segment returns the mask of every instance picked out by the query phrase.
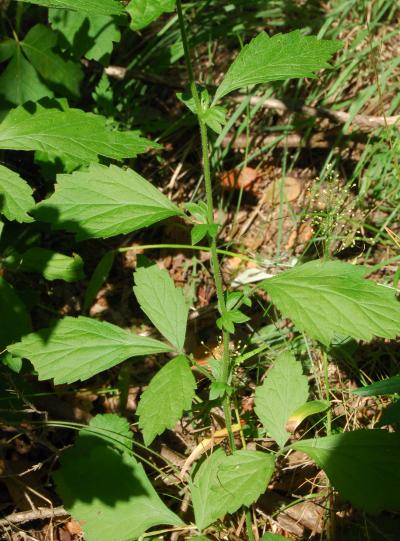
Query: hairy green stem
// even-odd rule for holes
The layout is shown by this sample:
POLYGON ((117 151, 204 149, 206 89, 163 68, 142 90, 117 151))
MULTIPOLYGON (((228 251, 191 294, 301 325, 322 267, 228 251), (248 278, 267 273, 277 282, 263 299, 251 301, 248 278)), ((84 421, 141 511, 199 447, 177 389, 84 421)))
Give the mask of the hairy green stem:
MULTIPOLYGON (((195 83, 194 74, 186 32, 186 28, 182 8, 181 0, 177 0, 176 4, 185 60, 188 73, 191 91, 195 103, 201 139, 202 157, 206 196, 207 208, 207 221, 209 225, 214 225, 214 209, 212 188, 212 184, 207 127, 201 116, 202 108, 200 97, 195 83)), ((216 290, 219 311, 222 317, 226 312, 226 305, 224 295, 222 278, 217 249, 216 238, 213 237, 210 244, 211 263, 216 290)), ((228 332, 223 331, 223 381, 228 384, 230 377, 231 366, 229 346, 230 336, 228 332)), ((227 431, 228 431, 230 444, 232 451, 235 449, 234 437, 232 431, 231 410, 229 397, 226 393, 224 400, 224 413, 227 431)))

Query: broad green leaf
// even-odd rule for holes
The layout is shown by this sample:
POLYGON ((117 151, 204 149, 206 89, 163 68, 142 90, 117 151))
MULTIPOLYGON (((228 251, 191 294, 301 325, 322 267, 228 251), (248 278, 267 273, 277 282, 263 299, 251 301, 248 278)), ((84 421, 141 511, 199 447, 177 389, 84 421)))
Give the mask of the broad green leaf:
POLYGON ((89 283, 85 292, 84 301, 83 307, 85 311, 89 309, 95 299, 98 292, 108 276, 114 262, 115 256, 115 251, 107 251, 101 259, 97 265, 90 279, 89 283))
POLYGON ((84 56, 88 59, 99 61, 109 56, 113 49, 114 42, 119 42, 121 35, 113 17, 90 15, 85 13, 67 10, 53 9, 49 9, 49 20, 53 29, 61 33, 66 42, 65 44, 73 53, 78 58, 84 56))
POLYGON ((315 77, 315 72, 323 68, 330 68, 331 66, 328 62, 334 53, 340 49, 342 45, 340 41, 326 40, 319 40, 314 36, 304 36, 299 29, 286 34, 277 34, 270 38, 264 31, 243 48, 228 70, 216 93, 214 102, 233 91, 251 85, 292 78, 315 77))
POLYGON ((294 411, 291 414, 287 422, 286 427, 290 432, 294 432, 301 423, 308 417, 316 414, 321 413, 329 409, 330 405, 329 401, 323 400, 314 400, 305 403, 294 411))
POLYGON ((356 506, 369 512, 376 513, 386 509, 400 511, 400 471, 399 467, 400 445, 400 433, 391 433, 381 430, 360 430, 312 440, 306 440, 293 443, 291 447, 307 454, 324 470, 332 484, 344 498, 348 499, 356 506))
POLYGON ((21 150, 38 150, 51 153, 61 154, 69 158, 80 160, 85 163, 96 161, 98 155, 119 159, 132 157, 151 148, 159 148, 156 144, 143 138, 136 132, 124 132, 112 131, 106 128, 106 119, 102 116, 84 112, 79 109, 70 109, 63 111, 55 108, 47 109, 35 103, 35 112, 30 112, 26 107, 21 107, 11 110, 0 125, 0 149, 21 150))
POLYGON ((47 27, 41 24, 38 24, 31 28, 21 43, 24 52, 33 66, 42 77, 48 82, 63 88, 67 90, 73 97, 79 97, 80 93, 79 86, 84 74, 79 64, 68 60, 64 60, 60 55, 56 54, 53 50, 57 43, 57 34, 47 27))
POLYGON ((15 341, 20 339, 23 335, 28 334, 31 330, 31 322, 29 314, 24 304, 20 299, 16 291, 5 279, 0 276, 0 319, 1 323, 0 328, 0 351, 2 351, 10 344, 15 341))
POLYGON ((261 539, 261 541, 287 541, 287 538, 284 537, 278 534, 269 533, 265 533, 261 539))
POLYGON ((188 307, 186 303, 182 289, 176 287, 168 272, 164 269, 161 269, 155 265, 139 268, 134 274, 135 285, 133 289, 137 299, 142 309, 162 335, 181 352, 184 347, 188 314, 188 307))
POLYGON ((286 429, 286 425, 290 416, 295 410, 306 402, 309 393, 307 377, 303 375, 301 362, 296 361, 292 353, 285 351, 278 356, 273 366, 268 372, 262 386, 258 387, 255 394, 255 412, 268 432, 271 437, 277 442, 280 447, 284 446, 290 435, 286 429))
POLYGON ((14 55, 0 77, 0 95, 8 102, 14 105, 20 105, 29 101, 35 102, 45 97, 53 97, 53 93, 41 80, 37 72, 28 60, 23 55, 21 47, 17 47, 14 55))
POLYGON ((126 9, 131 16, 132 20, 131 24, 131 28, 135 30, 139 30, 145 27, 158 18, 163 12, 172 12, 175 8, 176 0, 131 0, 126 9))
POLYGON ((352 391, 354 395, 355 394, 361 396, 375 396, 388 395, 396 393, 400 393, 400 373, 390 378, 369 385, 352 391))
POLYGON ((167 345, 151 338, 135 335, 107 322, 102 322, 82 316, 77 318, 66 317, 58 321, 51 327, 27 335, 20 342, 8 347, 10 353, 29 359, 34 366, 41 380, 54 378, 54 384, 71 383, 80 380, 85 380, 98 373, 110 368, 131 357, 170 351, 167 345))
POLYGON ((21 178, 18 174, 4 166, 0 164, 0 213, 4 215, 8 220, 15 220, 19 222, 32 222, 33 218, 26 213, 33 208, 35 202, 32 196, 33 192, 27 182, 21 178))
POLYGON ((191 370, 187 359, 183 356, 178 356, 163 367, 159 371, 153 378, 141 397, 137 411, 139 418, 139 426, 142 431, 145 444, 150 445, 156 436, 163 433, 165 429, 173 428, 182 415, 185 410, 190 410, 192 401, 195 394, 196 382, 191 370))
POLYGON ((49 198, 41 202, 32 213, 39 220, 51 223, 53 229, 57 230, 61 229, 75 233, 78 241, 89 238, 105 238, 134 231, 151 225, 168 217, 180 214, 180 210, 171 202, 161 192, 133 170, 127 169, 122 169, 112 165, 108 167, 97 164, 92 164, 87 171, 78 171, 68 175, 58 175, 54 194, 49 198))
POLYGON ((329 345, 335 335, 348 336, 362 340, 369 341, 375 336, 386 338, 395 338, 400 332, 400 304, 396 299, 394 291, 363 278, 365 272, 365 268, 338 261, 313 261, 284 272, 272 278, 263 281, 260 285, 270 295, 272 300, 285 317, 290 318, 298 329, 307 333, 324 344, 329 345))
POLYGON ((69 9, 86 13, 92 15, 118 15, 124 13, 123 5, 117 0, 39 0, 17 0, 19 1, 51 8, 69 9))
POLYGON ((156 493, 143 468, 129 452, 132 442, 132 433, 128 437, 129 427, 128 422, 115 415, 102 415, 94 418, 88 427, 81 430, 75 445, 61 454, 61 468, 54 473, 57 491, 61 497, 64 505, 74 518, 81 523, 86 541, 124 541, 138 539, 149 527, 165 525, 177 526, 182 523, 178 516, 168 509, 156 493), (112 433, 114 441, 104 440, 104 432, 112 433))
POLYGON ((196 526, 201 530, 217 520, 227 513, 233 513, 244 505, 249 507, 266 489, 274 470, 274 460, 271 454, 256 451, 240 450, 229 456, 225 455, 223 449, 218 449, 204 461, 198 469, 191 485, 191 490, 196 526))
POLYGON ((81 280, 85 277, 83 266, 83 260, 79 255, 69 256, 50 250, 37 247, 32 247, 22 254, 18 269, 24 272, 40 272, 46 279, 50 281, 59 279, 68 282, 73 282, 81 280))
POLYGON ((379 422, 378 426, 392 425, 396 425, 400 424, 400 400, 398 400, 392 404, 383 411, 379 422))
POLYGON ((13 39, 8 38, 1 42, 0 43, 0 62, 4 62, 9 59, 13 57, 16 51, 17 47, 17 42, 13 39))

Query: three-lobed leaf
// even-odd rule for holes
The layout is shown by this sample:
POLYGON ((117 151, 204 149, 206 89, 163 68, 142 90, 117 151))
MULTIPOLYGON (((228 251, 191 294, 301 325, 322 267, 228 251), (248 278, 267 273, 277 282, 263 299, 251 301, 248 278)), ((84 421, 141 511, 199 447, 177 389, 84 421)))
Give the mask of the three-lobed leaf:
POLYGON ((189 410, 191 406, 192 400, 195 394, 196 382, 189 365, 187 358, 183 356, 179 356, 164 365, 153 378, 141 397, 137 411, 139 418, 139 426, 142 431, 145 444, 150 445, 156 436, 162 433, 166 429, 173 428, 182 415, 185 410, 189 410))
POLYGON ((0 149, 21 150, 25 151, 36 150, 61 155, 73 160, 79 160, 84 163, 89 163, 97 160, 99 155, 120 160, 126 158, 135 156, 152 148, 158 148, 158 146, 150 141, 141 137, 137 132, 124 132, 112 131, 106 127, 106 119, 99 115, 72 108, 65 110, 54 108, 46 108, 38 104, 31 104, 27 106, 21 106, 10 111, 0 125, 0 149))
POLYGON ((400 452, 400 433, 391 433, 381 430, 357 430, 357 431, 338 434, 313 440, 305 440, 294 443, 291 447, 307 454, 324 470, 332 484, 344 498, 348 499, 356 506, 370 512, 375 513, 385 510, 400 511, 400 493, 398 489, 400 482, 400 471, 398 467, 400 452))
POLYGON ((15 220, 19 222, 32 222, 33 218, 27 214, 33 207, 35 203, 33 196, 33 192, 28 183, 18 174, 6 167, 0 164, 0 212, 9 220, 15 220))
POLYGON ((89 238, 105 238, 134 231, 151 225, 161 220, 181 213, 177 206, 146 180, 137 173, 129 169, 125 170, 112 165, 108 167, 92 163, 88 170, 75 172, 69 175, 58 175, 54 194, 49 198, 41 202, 33 211, 33 215, 39 220, 50 223, 55 230, 61 229, 75 233, 78 241, 89 238))
POLYGON ((328 346, 335 336, 350 336, 356 339, 369 341, 375 336, 386 338, 395 338, 400 332, 400 304, 397 300, 394 291, 364 278, 365 268, 338 261, 312 261, 284 272, 272 278, 263 281, 260 285, 270 296, 284 317, 291 319, 297 328, 328 346))
POLYGON ((188 307, 186 303, 182 289, 176 287, 172 279, 167 271, 158 267, 156 264, 151 266, 138 268, 134 275, 135 285, 133 289, 141 308, 161 334, 179 351, 183 351, 186 333, 186 329, 188 316, 188 307))
POLYGON ((286 34, 278 34, 270 37, 263 31, 243 48, 228 70, 215 95, 214 103, 232 91, 251 85, 293 78, 314 77, 317 70, 331 67, 328 62, 332 56, 342 45, 340 41, 326 40, 319 40, 314 36, 304 36, 299 29, 286 34))
POLYGON ((301 362, 296 361, 292 353, 285 351, 278 356, 273 366, 268 372, 263 384, 256 389, 255 398, 255 412, 270 435, 281 447, 285 445, 290 435, 286 429, 286 425, 289 418, 292 413, 306 402, 309 393, 307 377, 303 375, 301 362))
POLYGON ((86 541, 125 541, 129 539, 138 539, 148 528, 158 525, 181 525, 181 519, 168 509, 159 497, 148 478, 142 465, 131 455, 132 435, 127 421, 115 415, 99 415, 93 418, 89 426, 80 431, 76 444, 61 455, 61 468, 54 473, 57 491, 63 500, 63 504, 75 519, 81 523, 86 541))
POLYGON ((38 373, 39 379, 43 380, 53 378, 56 384, 71 383, 80 380, 85 380, 98 373, 110 368, 131 357, 170 351, 170 347, 152 338, 136 335, 107 322, 102 322, 81 316, 77 318, 66 317, 56 322, 50 327, 27 335, 19 342, 8 347, 9 352, 30 360, 38 373))
POLYGON ((274 460, 273 455, 256 451, 240 450, 229 456, 225 455, 223 449, 218 449, 203 462, 197 471, 191 484, 191 490, 196 526, 201 530, 222 517, 226 513, 235 513, 242 505, 250 506, 266 489, 274 470, 274 460))

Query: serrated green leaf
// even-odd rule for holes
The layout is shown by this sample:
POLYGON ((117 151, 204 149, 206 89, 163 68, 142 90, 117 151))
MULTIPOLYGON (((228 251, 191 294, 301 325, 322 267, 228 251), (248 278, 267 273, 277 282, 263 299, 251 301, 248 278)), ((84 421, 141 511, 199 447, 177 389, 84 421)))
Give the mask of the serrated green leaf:
POLYGON ((286 429, 286 424, 290 416, 295 410, 306 402, 309 393, 307 377, 303 375, 302 366, 300 362, 295 359, 292 353, 285 351, 278 356, 273 366, 268 372, 262 386, 258 387, 255 394, 255 412, 268 432, 271 437, 277 442, 280 447, 284 446, 290 435, 286 429))
POLYGON ((95 299, 98 292, 108 276, 114 262, 115 256, 115 251, 110 251, 105 253, 97 265, 91 277, 85 293, 83 307, 85 311, 89 309, 95 299))
POLYGON ((182 520, 166 507, 152 486, 142 466, 130 455, 127 437, 129 430, 128 423, 115 415, 98 415, 91 422, 89 427, 80 431, 76 444, 61 455, 61 467, 54 475, 57 491, 63 500, 64 505, 75 519, 81 523, 87 541, 123 541, 137 539, 150 527, 160 525, 180 525, 182 520), (114 435, 114 442, 104 438, 103 434, 107 432, 114 435))
POLYGON ((53 97, 53 93, 40 79, 37 72, 24 56, 20 47, 17 47, 14 55, 0 77, 0 95, 8 102, 14 105, 20 105, 30 101, 35 102, 46 97, 53 97))
POLYGON ((92 15, 118 15, 123 13, 124 9, 122 4, 116 0, 37 0, 16 0, 32 4, 39 5, 44 7, 64 9, 69 9, 86 13, 92 15))
POLYGON ((330 68, 329 60, 336 51, 342 46, 341 42, 328 40, 319 40, 314 36, 305 36, 298 30, 285 34, 277 34, 270 38, 264 31, 243 48, 228 70, 216 93, 214 103, 230 92, 246 86, 280 80, 286 80, 292 78, 315 77, 315 72, 323 68, 330 68))
POLYGON ((80 160, 84 163, 89 163, 97 160, 98 155, 119 159, 132 157, 151 148, 158 148, 159 146, 143 138, 136 132, 124 132, 112 131, 106 128, 106 119, 102 116, 84 112, 79 109, 69 109, 65 111, 57 109, 47 109, 35 103, 33 112, 22 106, 10 111, 0 125, 0 148, 14 150, 38 150, 51 153, 61 154, 69 158, 80 160))
POLYGON ((80 435, 94 435, 113 447, 123 452, 131 453, 133 439, 133 434, 130 428, 128 420, 115 414, 100 414, 95 416, 91 419, 88 427, 83 427, 80 431, 80 435))
POLYGON ((396 299, 394 291, 363 278, 365 272, 365 268, 338 261, 312 261, 263 281, 260 285, 270 295, 272 300, 285 317, 290 318, 298 329, 307 333, 324 344, 329 345, 335 335, 348 336, 358 339, 369 341, 375 336, 394 339, 400 332, 400 304, 396 299))
POLYGON ((392 377, 382 381, 377 382, 361 388, 353 390, 352 393, 361 396, 375 396, 388 395, 396 393, 400 393, 400 374, 399 374, 392 377))
POLYGON ((203 462, 196 473, 191 486, 192 500, 194 509, 196 526, 201 530, 222 517, 226 513, 234 513, 243 505, 250 506, 266 489, 274 469, 274 460, 272 455, 256 451, 240 450, 227 457, 222 449, 218 449, 203 462))
POLYGON ((165 12, 172 12, 175 8, 176 0, 131 0, 131 1, 126 8, 132 19, 131 28, 135 30, 139 30, 147 26, 165 12))
POLYGON ((24 304, 19 297, 16 291, 5 279, 0 276, 0 319, 1 323, 0 328, 0 351, 4 350, 8 345, 15 341, 20 339, 23 335, 28 334, 31 330, 31 322, 29 314, 24 304))
POLYGON ((71 10, 49 9, 49 21, 53 29, 61 33, 68 47, 77 58, 84 56, 88 59, 99 61, 109 56, 113 50, 114 42, 119 42, 121 35, 113 17, 89 15, 85 13, 70 11, 71 10))
POLYGON ((165 269, 161 269, 155 265, 139 268, 134 274, 135 285, 133 289, 137 299, 142 309, 162 335, 181 352, 184 347, 188 314, 188 307, 186 303, 182 289, 175 286, 173 281, 165 269))
POLYGON ((79 97, 80 93, 79 85, 83 77, 83 73, 79 64, 68 60, 64 60, 60 55, 56 54, 53 50, 57 43, 57 34, 42 24, 38 24, 31 28, 21 43, 21 46, 28 59, 40 75, 48 82, 61 87, 74 97, 79 97))
POLYGON ((37 247, 29 248, 24 254, 22 254, 18 270, 25 272, 39 272, 49 281, 60 279, 66 282, 73 282, 81 280, 85 277, 83 266, 83 260, 79 255, 69 256, 50 250, 37 247))
POLYGON ((122 169, 112 165, 108 167, 97 164, 92 164, 87 171, 78 171, 68 175, 58 175, 54 195, 38 204, 32 212, 36 219, 50 223, 55 230, 65 230, 75 233, 78 241, 89 238, 105 238, 134 231, 151 225, 168 217, 181 214, 180 210, 163 194, 137 173, 129 169, 122 169))
POLYGON ((15 220, 19 222, 32 222, 33 218, 26 213, 33 208, 35 202, 32 196, 33 192, 27 182, 21 178, 18 174, 4 166, 0 164, 0 213, 4 215, 8 220, 15 220))
POLYGON ((151 338, 135 335, 107 322, 102 322, 81 316, 77 318, 66 317, 58 321, 50 327, 27 335, 20 342, 8 347, 10 353, 29 359, 34 366, 41 380, 54 378, 55 384, 70 383, 80 380, 85 380, 98 373, 110 368, 131 357, 170 351, 169 346, 151 338))
POLYGON ((375 513, 385 510, 400 511, 400 492, 398 488, 400 484, 400 471, 398 465, 400 453, 400 433, 391 433, 381 430, 360 430, 317 439, 295 442, 291 447, 307 454, 324 470, 332 484, 344 498, 350 500, 352 504, 369 512, 375 513))
POLYGON ((139 418, 139 426, 142 431, 145 444, 150 445, 156 436, 163 433, 167 429, 173 428, 182 415, 185 410, 190 410, 192 401, 195 394, 196 382, 191 370, 187 359, 183 356, 178 356, 163 367, 159 371, 153 378, 141 397, 137 411, 139 418))

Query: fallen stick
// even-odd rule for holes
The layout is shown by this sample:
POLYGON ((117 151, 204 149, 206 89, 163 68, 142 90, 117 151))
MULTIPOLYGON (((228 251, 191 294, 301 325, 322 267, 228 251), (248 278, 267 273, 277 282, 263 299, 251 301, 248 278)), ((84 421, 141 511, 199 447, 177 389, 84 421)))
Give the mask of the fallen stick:
POLYGON ((13 513, 0 520, 0 527, 4 527, 13 524, 20 524, 30 522, 36 520, 43 520, 62 517, 66 518, 71 515, 61 506, 53 508, 40 508, 29 511, 25 511, 21 512, 13 513))

